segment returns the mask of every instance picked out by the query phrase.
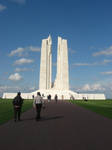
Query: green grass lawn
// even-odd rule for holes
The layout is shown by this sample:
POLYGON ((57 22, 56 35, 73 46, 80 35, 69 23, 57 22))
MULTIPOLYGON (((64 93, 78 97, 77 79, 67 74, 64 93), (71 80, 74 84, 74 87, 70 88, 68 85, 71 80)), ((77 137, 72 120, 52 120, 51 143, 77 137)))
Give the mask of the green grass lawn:
MULTIPOLYGON (((0 125, 6 122, 11 119, 13 119, 14 114, 13 109, 12 100, 10 99, 0 99, 0 125)), ((22 108, 22 112, 24 112, 31 108, 32 108, 32 100, 24 100, 23 107, 22 108)))
POLYGON ((111 118, 112 120, 112 100, 88 100, 87 102, 82 100, 70 100, 70 102, 71 102, 78 105, 90 110, 104 116, 108 118, 111 118))

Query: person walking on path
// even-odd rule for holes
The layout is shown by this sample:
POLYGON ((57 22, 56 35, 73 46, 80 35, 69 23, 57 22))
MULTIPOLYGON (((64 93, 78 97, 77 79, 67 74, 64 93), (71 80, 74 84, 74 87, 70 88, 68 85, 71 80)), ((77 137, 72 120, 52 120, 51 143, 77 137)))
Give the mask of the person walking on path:
POLYGON ((55 97, 55 101, 57 104, 58 97, 56 93, 55 97))
POLYGON ((37 112, 36 116, 36 120, 40 119, 40 115, 42 106, 42 104, 44 104, 43 100, 41 96, 40 92, 37 92, 37 96, 35 97, 34 98, 33 105, 34 105, 36 109, 36 114, 37 112))
POLYGON ((52 101, 51 100, 51 95, 49 94, 47 98, 48 98, 48 102, 52 101))
POLYGON ((21 113, 22 103, 23 105, 23 100, 21 96, 21 94, 22 93, 18 92, 16 97, 14 98, 12 104, 13 102, 14 112, 14 121, 16 122, 18 118, 18 121, 21 121, 20 117, 21 113))

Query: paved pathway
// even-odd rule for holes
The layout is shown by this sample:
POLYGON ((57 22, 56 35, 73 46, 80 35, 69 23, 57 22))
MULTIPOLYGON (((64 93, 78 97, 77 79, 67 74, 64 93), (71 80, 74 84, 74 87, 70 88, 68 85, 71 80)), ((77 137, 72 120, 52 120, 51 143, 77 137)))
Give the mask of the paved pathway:
POLYGON ((59 103, 51 102, 46 105, 47 106, 45 110, 42 110, 42 117, 41 121, 36 122, 34 118, 35 118, 35 111, 32 109, 23 114, 22 117, 23 121, 19 122, 16 123, 12 120, 5 124, 1 126, 0 127, 0 149, 3 150, 9 150, 7 149, 14 150, 111 150, 112 148, 112 120, 108 119, 90 111, 75 105, 60 101, 59 103))

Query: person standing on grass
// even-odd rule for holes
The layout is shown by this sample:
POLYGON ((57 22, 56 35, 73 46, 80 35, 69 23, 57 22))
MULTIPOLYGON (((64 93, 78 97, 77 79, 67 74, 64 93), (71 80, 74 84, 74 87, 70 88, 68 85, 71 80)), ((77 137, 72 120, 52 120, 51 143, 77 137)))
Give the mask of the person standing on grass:
POLYGON ((37 96, 35 98, 34 96, 33 106, 35 106, 36 110, 36 114, 37 112, 36 116, 36 120, 39 120, 40 119, 40 115, 43 102, 43 100, 41 96, 40 92, 37 92, 37 96))
POLYGON ((18 92, 16 97, 14 98, 12 104, 13 102, 14 112, 14 121, 16 122, 18 118, 18 121, 21 121, 20 117, 21 113, 22 103, 23 105, 23 100, 21 96, 21 94, 22 93, 18 92))

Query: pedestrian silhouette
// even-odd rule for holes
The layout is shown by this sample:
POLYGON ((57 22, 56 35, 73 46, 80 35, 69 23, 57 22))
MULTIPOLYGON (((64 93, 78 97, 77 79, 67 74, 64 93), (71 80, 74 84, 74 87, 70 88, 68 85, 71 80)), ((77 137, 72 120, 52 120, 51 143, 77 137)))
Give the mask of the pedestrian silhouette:
POLYGON ((35 97, 34 98, 33 105, 35 105, 36 111, 36 120, 39 120, 41 118, 40 115, 43 102, 44 103, 42 98, 40 92, 37 92, 37 96, 35 97))
POLYGON ((57 104, 58 97, 56 93, 55 97, 55 101, 57 104))
POLYGON ((23 104, 23 100, 21 96, 21 94, 22 93, 18 92, 16 97, 14 98, 12 104, 13 102, 14 114, 14 121, 16 122, 18 118, 18 121, 22 120, 20 118, 22 105, 23 104))

